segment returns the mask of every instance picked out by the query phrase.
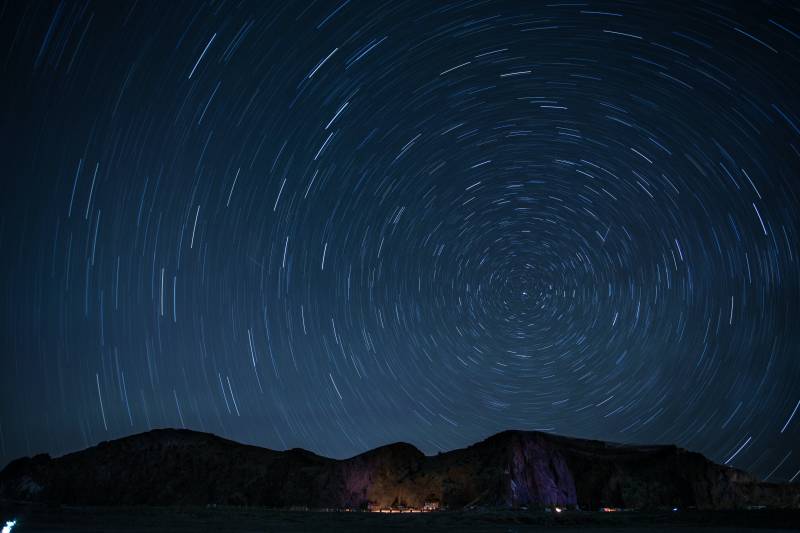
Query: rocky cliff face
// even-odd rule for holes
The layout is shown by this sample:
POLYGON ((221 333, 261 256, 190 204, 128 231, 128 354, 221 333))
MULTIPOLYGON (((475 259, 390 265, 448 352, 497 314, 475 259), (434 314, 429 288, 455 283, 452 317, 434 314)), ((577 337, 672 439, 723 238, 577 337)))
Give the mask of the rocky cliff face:
POLYGON ((449 509, 476 506, 500 507, 573 506, 594 510, 602 507, 643 508, 696 507, 700 509, 725 509, 757 505, 800 508, 800 486, 762 483, 746 473, 712 463, 701 455, 671 446, 629 446, 555 436, 536 432, 506 431, 469 447, 428 457, 409 444, 391 444, 342 461, 329 459, 298 449, 281 452, 240 444, 204 433, 181 430, 156 430, 102 444, 54 459, 45 454, 13 461, 0 474, 0 499, 92 505, 189 505, 222 504, 322 508, 409 506, 419 508, 427 501, 437 500, 449 509))

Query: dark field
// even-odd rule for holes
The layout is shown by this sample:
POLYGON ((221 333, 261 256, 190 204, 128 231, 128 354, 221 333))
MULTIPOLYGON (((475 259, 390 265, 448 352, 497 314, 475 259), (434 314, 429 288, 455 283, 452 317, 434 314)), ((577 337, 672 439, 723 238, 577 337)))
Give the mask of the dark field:
POLYGON ((365 513, 283 511, 255 508, 247 508, 67 507, 54 508, 2 504, 0 508, 0 520, 17 518, 17 524, 12 533, 77 531, 86 532, 131 532, 135 531, 178 532, 210 531, 219 532, 331 532, 335 531, 370 532, 376 531, 489 532, 520 532, 552 528, 564 533, 598 529, 608 532, 661 531, 668 530, 714 532, 775 531, 800 531, 800 511, 768 511, 647 513, 643 512, 614 513, 567 512, 557 515, 552 513, 517 511, 474 511, 384 515, 365 513))

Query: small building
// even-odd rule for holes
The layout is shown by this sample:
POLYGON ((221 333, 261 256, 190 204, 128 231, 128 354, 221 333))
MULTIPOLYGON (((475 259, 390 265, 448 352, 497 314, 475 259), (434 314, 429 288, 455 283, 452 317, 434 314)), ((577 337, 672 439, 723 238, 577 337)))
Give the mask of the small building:
POLYGON ((424 502, 422 510, 426 512, 438 511, 441 507, 439 498, 432 497, 434 498, 429 498, 424 502))

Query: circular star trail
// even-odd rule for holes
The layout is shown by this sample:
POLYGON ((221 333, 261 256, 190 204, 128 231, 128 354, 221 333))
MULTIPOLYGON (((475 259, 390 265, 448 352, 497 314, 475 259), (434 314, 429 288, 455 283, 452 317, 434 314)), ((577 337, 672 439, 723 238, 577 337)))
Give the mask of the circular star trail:
POLYGON ((0 9, 2 146, 0 344, 0 436, 2 461, 39 452, 61 453, 155 427, 186 427, 278 449, 298 446, 339 458, 396 440, 410 441, 428 453, 459 447, 511 427, 623 442, 674 443, 773 480, 797 479, 800 466, 800 333, 799 181, 800 161, 800 12, 780 2, 698 2, 338 2, 6 2, 0 9))

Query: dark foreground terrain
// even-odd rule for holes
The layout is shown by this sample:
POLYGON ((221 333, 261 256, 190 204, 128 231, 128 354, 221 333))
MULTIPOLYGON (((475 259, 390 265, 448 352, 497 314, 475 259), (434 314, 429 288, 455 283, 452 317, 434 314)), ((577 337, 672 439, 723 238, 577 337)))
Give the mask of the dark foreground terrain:
POLYGON ((789 510, 737 511, 638 512, 614 513, 578 512, 553 513, 500 510, 439 512, 412 514, 395 514, 295 511, 280 511, 257 508, 218 507, 214 508, 190 507, 173 508, 157 507, 51 507, 44 506, 0 504, 0 520, 18 520, 12 533, 77 531, 90 533, 101 532, 252 532, 329 533, 342 531, 361 533, 386 531, 447 532, 517 532, 553 529, 561 533, 568 533, 596 529, 606 532, 649 532, 677 530, 682 532, 725 533, 752 531, 800 531, 800 511, 789 510))
MULTIPOLYGON (((183 430, 164 429, 126 437, 57 458, 43 455, 15 460, 0 472, 0 500, 56 505, 83 506, 195 506, 218 505, 281 509, 368 509, 442 507, 452 510, 476 508, 514 509, 519 508, 568 507, 596 511, 605 507, 661 511, 674 508, 718 511, 764 506, 770 509, 800 509, 800 484, 764 483, 745 472, 711 462, 702 455, 672 446, 625 445, 565 437, 537 432, 505 431, 468 447, 428 457, 410 444, 398 443, 377 448, 345 460, 329 459, 301 449, 278 451, 244 445, 209 434, 183 430)), ((308 519, 326 521, 317 514, 308 519)))

